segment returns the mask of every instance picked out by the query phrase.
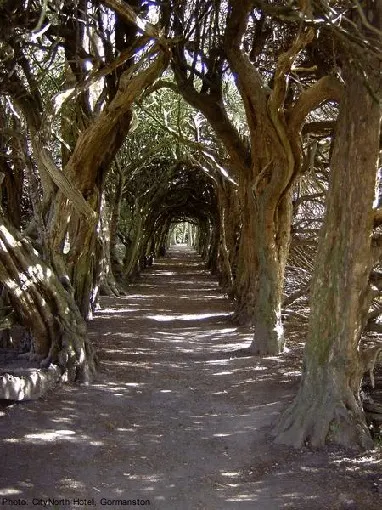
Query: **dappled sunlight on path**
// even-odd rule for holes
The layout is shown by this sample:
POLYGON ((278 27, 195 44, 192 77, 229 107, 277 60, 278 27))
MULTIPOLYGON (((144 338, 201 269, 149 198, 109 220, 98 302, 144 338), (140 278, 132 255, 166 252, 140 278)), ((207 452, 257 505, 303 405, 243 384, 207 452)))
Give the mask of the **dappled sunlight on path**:
POLYGON ((80 508, 79 500, 92 501, 86 507, 120 508, 118 501, 150 502, 150 508, 170 510, 223 509, 335 508, 339 490, 326 478, 322 481, 331 460, 325 453, 313 458, 309 452, 300 453, 274 446, 268 438, 271 425, 296 391, 299 373, 283 356, 263 359, 231 356, 235 350, 249 345, 252 333, 231 323, 232 307, 196 254, 182 247, 171 251, 168 257, 158 260, 129 291, 127 297, 102 299, 101 305, 89 327, 90 336, 99 354, 99 376, 90 386, 65 386, 38 402, 20 405, 3 411, 0 422, 2 465, 0 498, 24 499, 32 509, 39 499, 55 498, 62 501, 56 508, 80 508))

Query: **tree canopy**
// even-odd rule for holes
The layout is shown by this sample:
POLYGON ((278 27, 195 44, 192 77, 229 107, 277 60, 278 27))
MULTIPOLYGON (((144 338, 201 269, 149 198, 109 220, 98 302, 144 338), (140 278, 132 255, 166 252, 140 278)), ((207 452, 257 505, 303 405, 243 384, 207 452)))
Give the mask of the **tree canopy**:
POLYGON ((147 257, 163 255, 172 239, 189 228, 188 241, 197 249, 235 304, 235 321, 255 328, 249 355, 282 355, 289 333, 305 327, 307 342, 301 391, 277 430, 278 440, 298 445, 307 441, 319 446, 327 441, 368 445, 370 440, 360 397, 360 386, 365 370, 372 371, 381 348, 381 201, 377 192, 380 141, 381 41, 382 11, 378 1, 268 0, 1 0, 0 5, 0 173, 1 177, 0 276, 4 305, 31 334, 30 354, 44 366, 59 365, 63 378, 89 380, 96 370, 94 353, 86 334, 86 323, 95 307, 100 292, 120 294, 144 267, 147 257), (311 405, 313 385, 321 386, 321 405, 311 405), (320 430, 311 424, 321 415, 320 430))

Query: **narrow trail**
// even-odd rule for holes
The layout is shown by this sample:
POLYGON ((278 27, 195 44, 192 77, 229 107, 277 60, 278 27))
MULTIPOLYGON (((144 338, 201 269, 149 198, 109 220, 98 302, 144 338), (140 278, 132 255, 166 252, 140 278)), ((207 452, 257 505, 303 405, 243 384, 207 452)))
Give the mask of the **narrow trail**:
POLYGON ((180 247, 154 264, 123 298, 102 298, 101 308, 89 326, 89 333, 99 353, 100 372, 95 383, 88 386, 63 386, 39 401, 0 408, 0 507, 43 508, 48 497, 56 500, 54 508, 122 508, 140 506, 166 510, 271 509, 291 509, 380 508, 380 495, 372 490, 379 481, 378 466, 360 474, 348 458, 348 465, 332 452, 296 451, 275 446, 269 438, 270 426, 295 394, 299 375, 288 356, 269 358, 235 358, 229 355, 234 350, 248 345, 251 339, 250 331, 236 328, 230 321, 231 305, 195 254, 180 247))

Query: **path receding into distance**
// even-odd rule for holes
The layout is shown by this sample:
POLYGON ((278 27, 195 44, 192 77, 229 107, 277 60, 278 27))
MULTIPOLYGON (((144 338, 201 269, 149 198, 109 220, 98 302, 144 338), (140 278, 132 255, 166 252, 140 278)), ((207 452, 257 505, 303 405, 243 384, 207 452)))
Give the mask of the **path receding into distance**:
POLYGON ((378 465, 370 463, 368 470, 359 471, 356 463, 332 452, 297 451, 273 445, 270 437, 271 425, 293 397, 297 389, 299 375, 294 357, 235 358, 230 353, 251 343, 251 331, 235 327, 231 320, 232 307, 196 254, 180 246, 147 270, 137 283, 129 287, 128 295, 120 298, 101 298, 101 308, 89 326, 89 334, 99 353, 100 371, 95 383, 88 386, 62 386, 39 401, 0 407, 0 508, 44 508, 50 497, 59 509, 144 507, 163 510, 278 509, 284 508, 305 510, 347 508, 377 509, 381 500, 373 489, 380 480, 378 465))

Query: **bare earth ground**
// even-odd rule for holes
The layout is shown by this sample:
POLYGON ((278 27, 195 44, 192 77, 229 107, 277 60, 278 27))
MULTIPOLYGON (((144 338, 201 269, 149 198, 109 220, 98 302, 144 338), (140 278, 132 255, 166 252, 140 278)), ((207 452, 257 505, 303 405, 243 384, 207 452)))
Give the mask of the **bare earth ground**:
POLYGON ((0 507, 42 508, 49 504, 54 508, 125 508, 129 506, 144 506, 156 509, 194 510, 243 509, 345 509, 380 510, 382 506, 381 449, 362 455, 330 449, 315 451, 309 449, 295 450, 273 444, 270 435, 272 425, 293 397, 298 387, 301 345, 292 345, 288 354, 274 358, 232 357, 233 350, 249 345, 251 331, 235 327, 230 320, 232 308, 196 255, 178 247, 169 258, 158 260, 130 290, 125 298, 102 298, 102 307, 90 325, 90 335, 99 352, 100 372, 95 383, 88 386, 63 386, 39 401, 0 407, 0 507))

